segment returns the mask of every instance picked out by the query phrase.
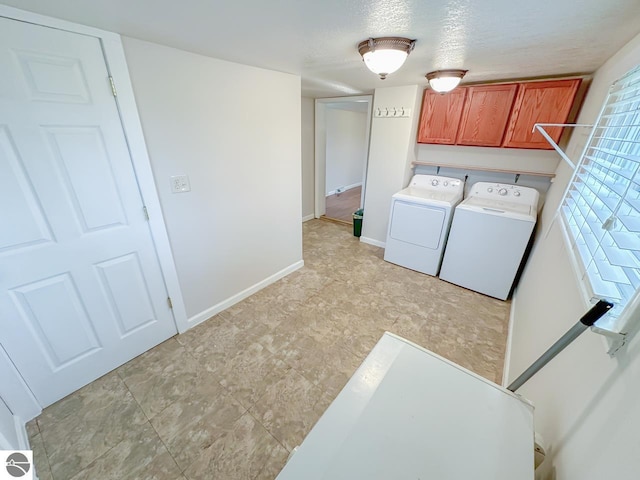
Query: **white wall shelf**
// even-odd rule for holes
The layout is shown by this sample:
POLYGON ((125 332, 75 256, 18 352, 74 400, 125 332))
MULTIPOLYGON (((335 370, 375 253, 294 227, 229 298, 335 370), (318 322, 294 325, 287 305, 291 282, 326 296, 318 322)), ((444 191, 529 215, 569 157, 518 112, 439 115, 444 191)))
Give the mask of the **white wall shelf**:
POLYGON ((443 164, 445 163, 439 162, 412 161, 412 167, 421 166, 434 166, 440 168, 451 168, 465 170, 473 170, 491 172, 506 173, 518 175, 523 175, 540 176, 550 178, 555 178, 555 173, 542 172, 518 170, 495 168, 473 165, 443 164))

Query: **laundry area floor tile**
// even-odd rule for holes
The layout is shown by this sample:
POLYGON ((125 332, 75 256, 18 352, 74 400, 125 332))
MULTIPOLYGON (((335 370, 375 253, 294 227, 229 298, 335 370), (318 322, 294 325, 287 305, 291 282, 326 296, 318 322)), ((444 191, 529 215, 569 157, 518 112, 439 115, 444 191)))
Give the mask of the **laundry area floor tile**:
POLYGON ((28 427, 38 473, 41 479, 65 480, 91 478, 127 480, 274 479, 293 448, 300 443, 385 331, 396 333, 495 382, 501 381, 510 304, 383 261, 383 249, 360 243, 351 233, 350 227, 316 219, 304 224, 304 267, 183 334, 174 337, 44 410, 28 427))

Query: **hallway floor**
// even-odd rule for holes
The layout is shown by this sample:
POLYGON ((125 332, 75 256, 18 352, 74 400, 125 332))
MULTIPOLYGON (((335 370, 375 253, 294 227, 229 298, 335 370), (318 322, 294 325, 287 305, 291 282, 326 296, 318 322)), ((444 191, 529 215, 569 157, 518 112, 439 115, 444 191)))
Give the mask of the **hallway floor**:
POLYGON ((117 479, 171 480, 222 479, 274 479, 284 464, 291 449, 300 443, 386 329, 401 335, 495 382, 501 379, 509 311, 509 304, 382 261, 383 249, 359 243, 346 226, 315 220, 304 224, 304 267, 184 334, 172 338, 48 408, 37 419, 27 424, 40 480, 117 479))
POLYGON ((353 213, 360 208, 361 197, 362 191, 362 187, 356 187, 343 192, 343 193, 331 195, 326 197, 325 210, 325 215, 327 218, 339 220, 352 224, 353 222, 353 213))

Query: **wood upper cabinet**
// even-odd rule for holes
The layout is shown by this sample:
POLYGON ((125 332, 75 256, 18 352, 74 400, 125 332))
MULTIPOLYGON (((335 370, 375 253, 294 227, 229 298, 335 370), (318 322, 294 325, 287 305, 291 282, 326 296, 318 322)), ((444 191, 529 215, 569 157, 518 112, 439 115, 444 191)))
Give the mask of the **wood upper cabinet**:
POLYGON ((502 142, 518 85, 514 84, 487 85, 467 87, 467 92, 456 142, 459 145, 488 146, 499 147, 502 142))
MULTIPOLYGON (((572 107, 574 99, 581 81, 579 78, 573 80, 548 81, 525 83, 520 84, 503 144, 504 147, 517 148, 551 149, 553 148, 538 131, 531 132, 535 123, 566 123, 567 119, 572 107)), ((563 129, 559 127, 544 127, 557 144, 559 140, 563 129)))
POLYGON ((458 88, 453 91, 446 94, 439 94, 430 89, 425 89, 424 94, 422 108, 417 139, 418 143, 443 144, 455 144, 459 125, 466 93, 466 88, 458 88))

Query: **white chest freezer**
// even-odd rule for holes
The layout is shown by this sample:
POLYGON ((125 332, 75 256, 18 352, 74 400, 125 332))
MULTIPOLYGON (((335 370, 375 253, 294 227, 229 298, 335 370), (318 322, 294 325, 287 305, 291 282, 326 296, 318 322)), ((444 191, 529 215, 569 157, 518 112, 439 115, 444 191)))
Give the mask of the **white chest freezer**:
POLYGON ((369 355, 308 435, 278 476, 276 480, 354 480, 358 479, 377 480, 428 480, 532 480, 534 476, 534 443, 533 406, 524 399, 489 381, 393 334, 385 333, 369 355))

